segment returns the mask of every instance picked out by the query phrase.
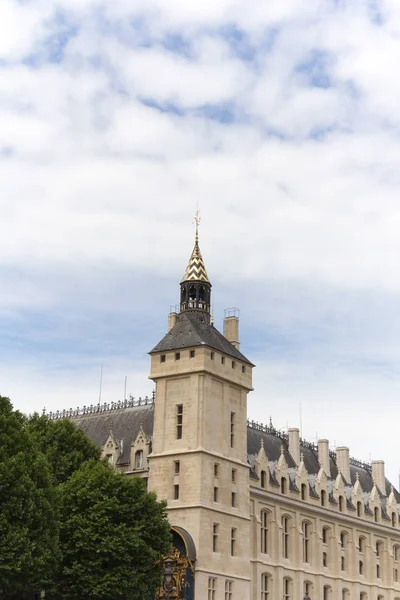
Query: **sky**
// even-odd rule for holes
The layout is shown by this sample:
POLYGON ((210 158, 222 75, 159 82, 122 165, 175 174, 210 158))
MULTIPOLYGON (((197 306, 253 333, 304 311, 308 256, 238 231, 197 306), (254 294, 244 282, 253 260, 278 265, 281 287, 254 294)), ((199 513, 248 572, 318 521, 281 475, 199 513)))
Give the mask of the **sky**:
POLYGON ((122 399, 127 376, 127 392, 137 398, 151 393, 148 353, 165 334, 169 309, 178 302, 180 282, 193 246, 195 206, 201 207, 200 245, 213 288, 215 324, 221 330, 225 308, 240 308, 241 351, 257 365, 248 405, 249 418, 281 428, 300 426, 305 439, 329 438, 331 447, 349 445, 351 455, 361 460, 384 459, 389 478, 397 484, 400 462, 397 446, 400 415, 400 205, 400 3, 396 0, 292 0, 281 2, 221 0, 1 0, 0 15, 0 393, 11 398, 15 407, 27 413, 89 405, 98 402, 100 374, 103 365, 102 402, 122 399))

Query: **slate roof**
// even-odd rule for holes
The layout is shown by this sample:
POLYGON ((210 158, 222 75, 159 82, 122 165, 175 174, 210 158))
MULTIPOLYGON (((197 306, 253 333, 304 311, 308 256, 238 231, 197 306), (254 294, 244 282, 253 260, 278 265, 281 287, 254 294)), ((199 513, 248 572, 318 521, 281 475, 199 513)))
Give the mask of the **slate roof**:
MULTIPOLYGON (((145 405, 123 408, 101 412, 96 412, 78 416, 73 418, 74 423, 86 433, 90 439, 100 447, 104 446, 110 434, 111 428, 116 442, 123 440, 123 451, 118 460, 117 465, 129 464, 131 446, 132 442, 137 438, 141 424, 147 437, 151 437, 153 433, 154 413, 154 404, 145 405)), ((247 429, 247 449, 252 478, 258 478, 254 470, 254 460, 260 449, 262 440, 265 451, 269 461, 278 461, 283 447, 284 456, 289 468, 296 468, 295 463, 288 450, 287 437, 277 432, 268 432, 249 425, 247 429)), ((371 492, 373 485, 371 470, 357 462, 350 465, 350 477, 352 486, 356 483, 357 473, 363 492, 371 492)), ((320 468, 316 449, 310 444, 301 444, 305 467, 310 475, 318 474, 320 468)), ((336 479, 338 472, 334 456, 330 455, 331 478, 336 479)), ((391 483, 386 478, 386 497, 391 493, 391 483)), ((396 501, 400 503, 400 493, 394 488, 396 501)), ((279 485, 274 478, 270 471, 270 482, 279 485)))
POLYGON ((198 236, 196 232, 196 238, 194 247, 191 256, 181 283, 189 281, 201 281, 206 283, 210 283, 208 277, 203 259, 201 253, 198 241, 198 236))
POLYGON ((101 448, 109 438, 111 428, 115 439, 119 443, 123 439, 123 451, 117 462, 118 465, 127 464, 130 460, 131 444, 137 437, 141 425, 146 436, 151 436, 153 431, 154 413, 154 405, 148 405, 107 411, 102 413, 92 413, 75 417, 74 422, 94 443, 101 448))
POLYGON ((253 364, 222 335, 209 321, 209 316, 196 311, 187 311, 179 314, 175 325, 151 351, 150 354, 175 350, 202 345, 208 346, 224 354, 253 366, 253 364))

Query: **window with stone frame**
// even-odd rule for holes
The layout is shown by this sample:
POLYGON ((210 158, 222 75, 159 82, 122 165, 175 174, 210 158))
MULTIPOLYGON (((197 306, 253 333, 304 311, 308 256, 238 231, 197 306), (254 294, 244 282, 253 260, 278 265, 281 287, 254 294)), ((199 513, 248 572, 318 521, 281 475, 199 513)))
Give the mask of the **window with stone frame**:
POLYGON ((261 600, 273 600, 272 593, 272 578, 270 574, 268 573, 262 573, 261 578, 261 600))
POLYGON ((216 600, 217 582, 217 578, 213 577, 209 577, 208 580, 208 600, 216 600))
POLYGON ((144 454, 143 450, 137 450, 135 453, 135 470, 139 470, 144 468, 144 454))
POLYGON ((310 557, 311 541, 311 523, 308 521, 302 521, 302 537, 303 559, 303 563, 311 563, 310 557))
POLYGON ((290 537, 291 517, 287 515, 284 515, 281 520, 282 534, 282 554, 283 558, 289 559, 291 550, 290 545, 290 537))
POLYGON ((261 553, 266 554, 268 553, 269 530, 269 526, 270 512, 266 510, 262 510, 260 515, 261 519, 261 553))
POLYGON ((293 600, 292 589, 293 589, 293 585, 292 581, 289 577, 285 577, 283 580, 283 600, 293 600))

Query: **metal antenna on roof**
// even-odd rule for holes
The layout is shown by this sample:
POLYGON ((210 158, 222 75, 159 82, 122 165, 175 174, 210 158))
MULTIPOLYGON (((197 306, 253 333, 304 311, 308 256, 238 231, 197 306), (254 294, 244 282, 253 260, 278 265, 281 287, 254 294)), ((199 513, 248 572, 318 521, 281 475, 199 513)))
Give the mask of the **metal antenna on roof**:
POLYGON ((99 394, 99 405, 101 402, 102 388, 103 370, 103 365, 101 365, 100 381, 99 394))
POLYGON ((303 436, 302 431, 302 404, 301 399, 299 403, 300 423, 300 438, 304 437, 303 436))

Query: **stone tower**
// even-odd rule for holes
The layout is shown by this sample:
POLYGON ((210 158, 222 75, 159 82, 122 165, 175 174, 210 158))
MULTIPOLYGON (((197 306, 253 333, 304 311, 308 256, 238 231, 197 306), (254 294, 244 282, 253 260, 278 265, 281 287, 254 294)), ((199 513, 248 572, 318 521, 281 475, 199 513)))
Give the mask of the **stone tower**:
POLYGON ((239 351, 237 317, 228 317, 226 338, 211 324, 211 286, 200 250, 198 236, 198 219, 196 219, 196 235, 194 248, 180 286, 180 312, 170 315, 167 335, 151 351, 151 378, 156 384, 156 394, 152 453, 149 457, 149 490, 154 490, 160 499, 167 499, 170 524, 184 530, 193 543, 196 551, 195 574, 195 595, 197 600, 211 598, 251 598, 249 466, 247 460, 247 393, 252 390, 252 363, 239 351), (218 586, 214 594, 210 593, 214 586, 218 586))

